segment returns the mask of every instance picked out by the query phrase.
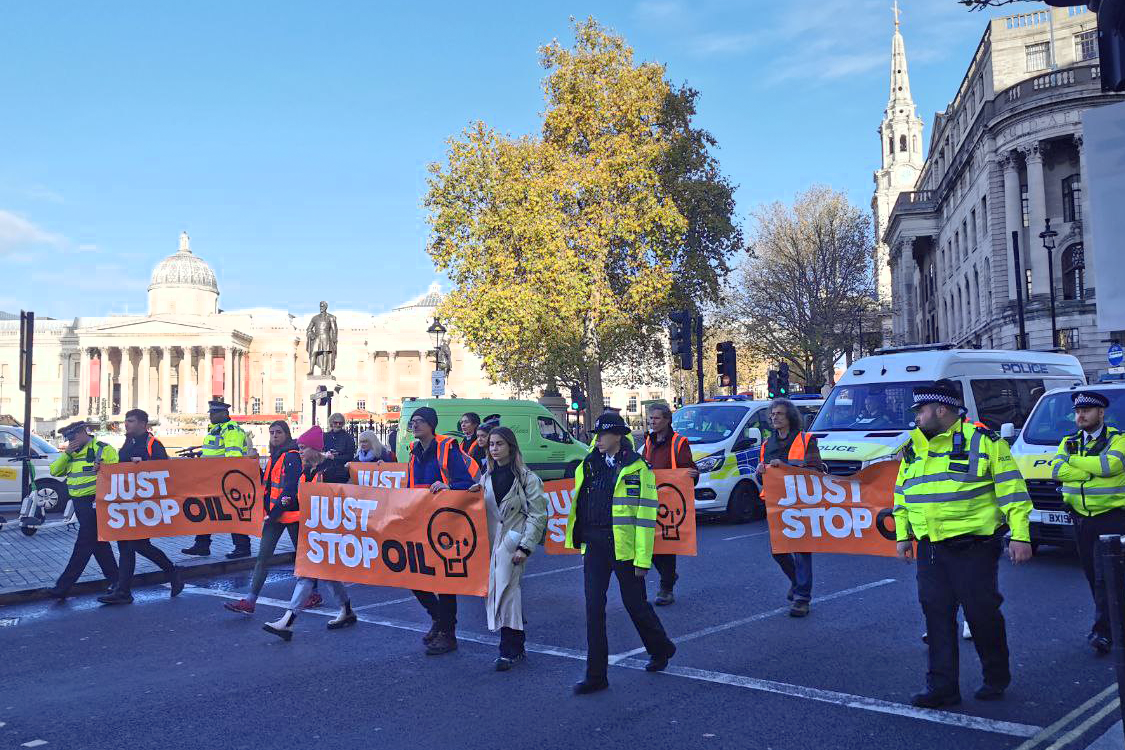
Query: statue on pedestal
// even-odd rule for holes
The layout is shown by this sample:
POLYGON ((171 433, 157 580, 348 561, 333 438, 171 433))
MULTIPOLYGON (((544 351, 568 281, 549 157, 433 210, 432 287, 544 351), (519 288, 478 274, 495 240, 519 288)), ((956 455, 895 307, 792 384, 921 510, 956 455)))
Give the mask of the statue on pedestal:
POLYGON ((331 379, 335 364, 338 341, 338 329, 336 317, 327 312, 328 306, 327 302, 321 301, 320 306, 320 313, 312 317, 306 331, 306 346, 309 358, 309 376, 314 376, 314 370, 319 369, 319 376, 331 379))

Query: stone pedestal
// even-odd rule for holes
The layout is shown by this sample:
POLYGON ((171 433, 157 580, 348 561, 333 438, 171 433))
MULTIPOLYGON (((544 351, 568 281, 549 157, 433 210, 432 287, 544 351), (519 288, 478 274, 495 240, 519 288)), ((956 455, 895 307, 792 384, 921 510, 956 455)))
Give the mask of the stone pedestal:
POLYGON ((340 404, 339 394, 334 390, 338 384, 336 378, 329 378, 313 376, 305 378, 299 396, 301 400, 301 419, 300 428, 304 430, 312 427, 314 423, 319 425, 327 431, 328 416, 334 411, 338 411, 340 404), (332 396, 331 406, 317 404, 315 408, 315 422, 313 418, 314 412, 311 397, 322 385, 332 396))
POLYGON ((538 399, 539 403, 549 410, 560 424, 566 426, 568 417, 567 416, 568 403, 566 399, 559 395, 550 396, 545 395, 538 399))

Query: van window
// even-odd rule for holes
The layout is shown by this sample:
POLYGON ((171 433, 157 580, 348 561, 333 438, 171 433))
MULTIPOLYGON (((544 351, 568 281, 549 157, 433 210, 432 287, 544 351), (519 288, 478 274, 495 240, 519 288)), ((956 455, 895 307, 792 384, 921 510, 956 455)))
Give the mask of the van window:
MULTIPOLYGON (((1060 444, 1064 436, 1075 432, 1077 428, 1075 421, 1071 392, 1063 392, 1044 396, 1037 405, 1021 434, 1022 440, 1031 444, 1056 446, 1060 444)), ((1100 391, 1110 399, 1110 405, 1105 414, 1105 423, 1120 430, 1125 426, 1125 388, 1100 391)))
POLYGON ((998 431, 1004 423, 1013 423, 1017 429, 1022 428, 1027 418, 1035 404, 1045 391, 1042 379, 996 379, 978 380, 974 379, 970 383, 977 410, 977 418, 990 429, 998 431))
MULTIPOLYGON (((855 431, 908 430, 914 427, 914 416, 911 407, 913 403, 913 387, 927 385, 931 381, 915 381, 917 382, 867 383, 840 385, 835 387, 813 422, 811 431, 855 431)), ((953 381, 960 393, 962 385, 957 381, 953 381)))
POLYGON ((561 443, 568 443, 572 442, 571 438, 561 426, 553 419, 546 417, 538 417, 537 420, 540 434, 544 439, 561 443))
POLYGON ((749 410, 747 407, 708 404, 704 403, 685 406, 674 413, 672 423, 673 430, 694 444, 701 444, 718 442, 726 439, 737 429, 749 410))

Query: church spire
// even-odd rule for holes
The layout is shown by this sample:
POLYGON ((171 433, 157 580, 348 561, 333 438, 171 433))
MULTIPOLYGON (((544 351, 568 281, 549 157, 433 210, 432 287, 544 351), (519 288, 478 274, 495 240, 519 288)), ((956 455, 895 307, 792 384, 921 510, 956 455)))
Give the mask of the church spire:
POLYGON ((888 105, 888 114, 892 114, 898 109, 910 107, 909 114, 914 115, 914 104, 911 96, 904 40, 900 30, 900 11, 896 0, 893 7, 894 21, 894 32, 892 44, 892 51, 890 83, 890 93, 888 105))

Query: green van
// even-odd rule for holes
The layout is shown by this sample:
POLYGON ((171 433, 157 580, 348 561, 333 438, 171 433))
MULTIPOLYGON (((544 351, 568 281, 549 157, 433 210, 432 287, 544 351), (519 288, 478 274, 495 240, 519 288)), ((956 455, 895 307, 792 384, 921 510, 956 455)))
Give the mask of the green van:
POLYGON ((463 438, 459 425, 460 417, 467 412, 475 412, 483 418, 495 414, 499 415, 501 425, 510 428, 515 434, 526 464, 544 480, 571 477, 588 452, 589 447, 577 441, 567 432, 550 411, 537 402, 524 400, 431 398, 407 400, 402 403, 396 453, 404 458, 414 437, 406 424, 416 408, 428 406, 434 409, 438 416, 437 434, 463 438))

